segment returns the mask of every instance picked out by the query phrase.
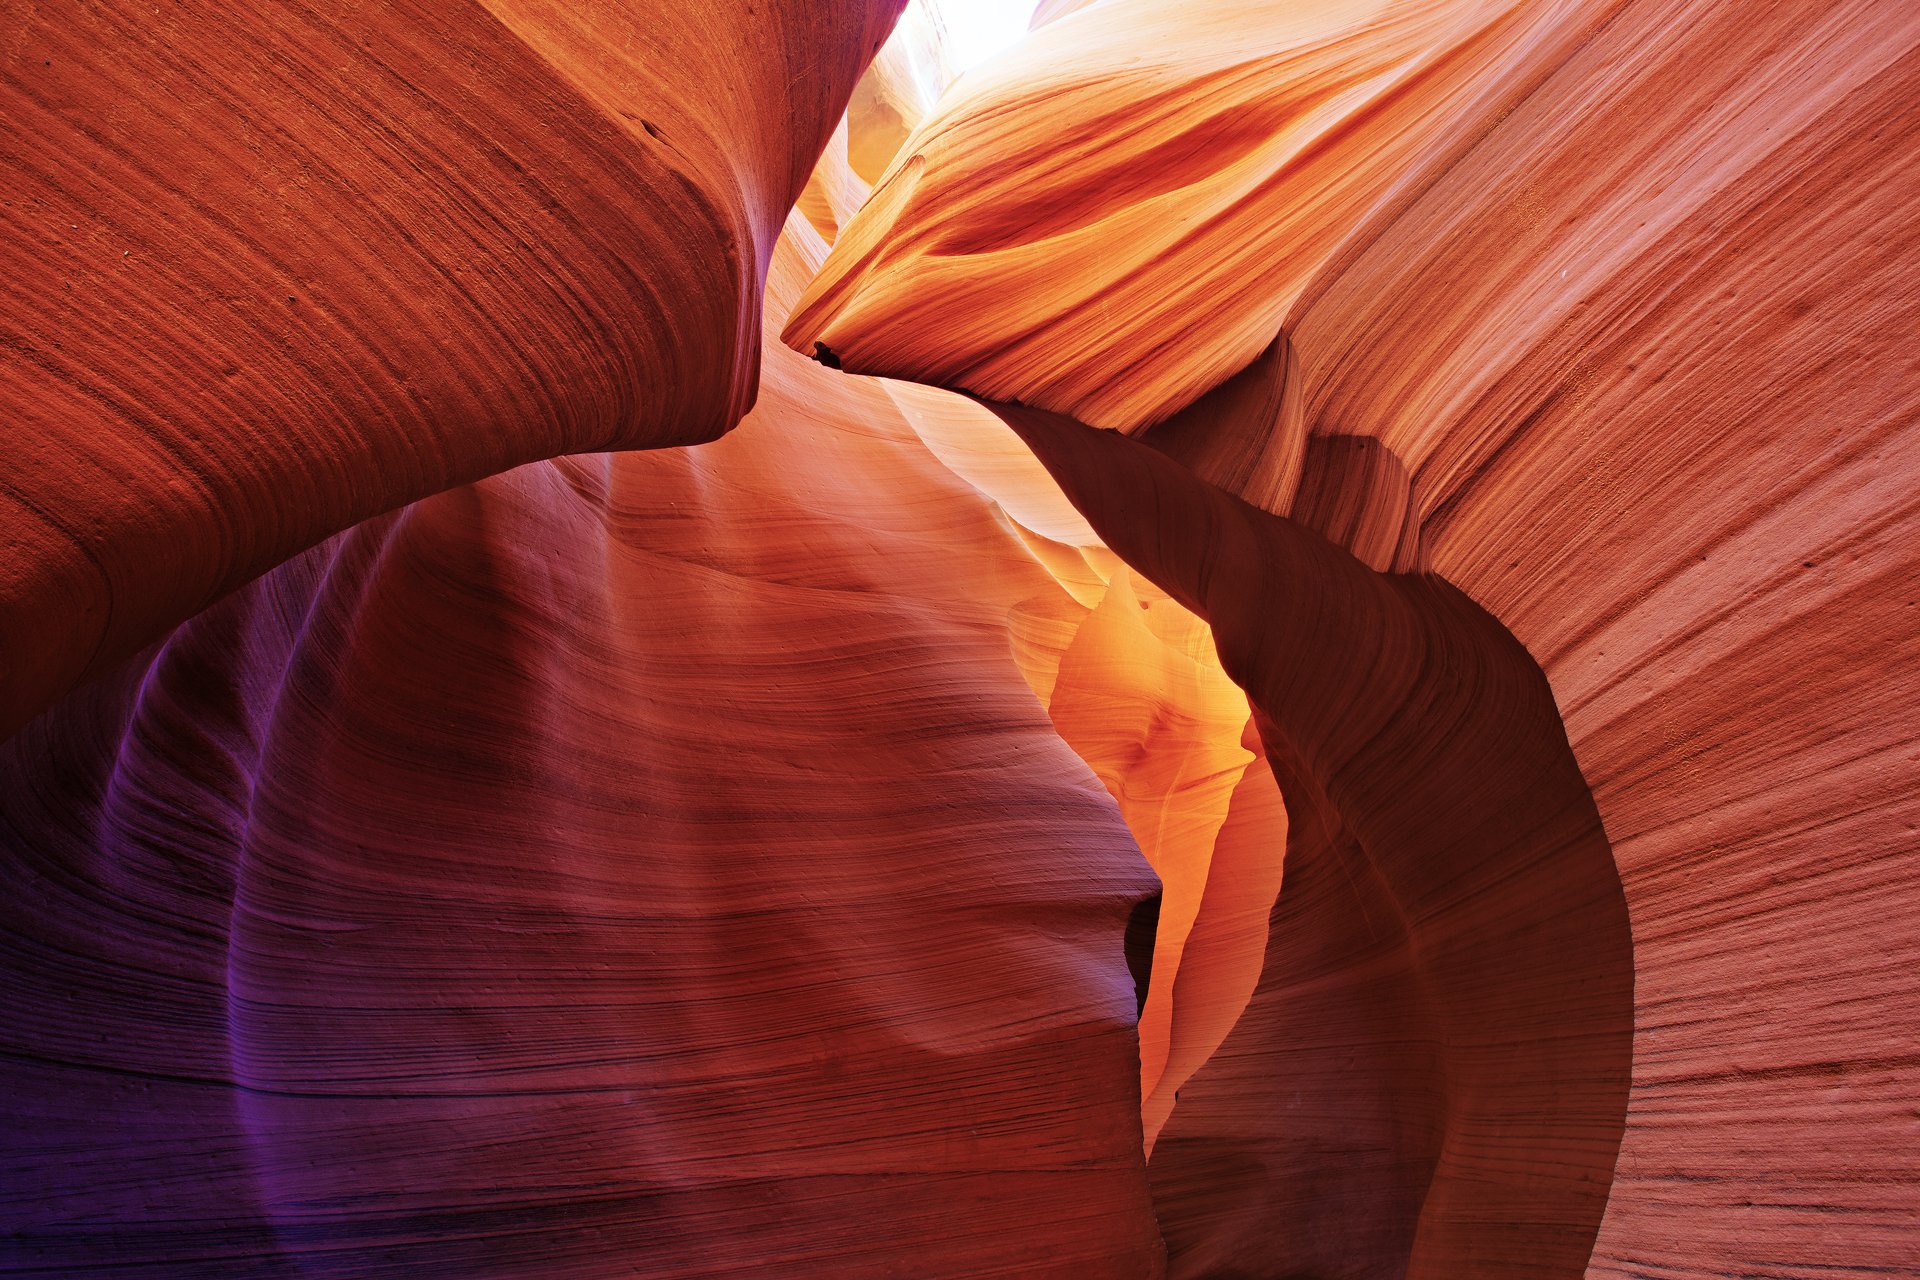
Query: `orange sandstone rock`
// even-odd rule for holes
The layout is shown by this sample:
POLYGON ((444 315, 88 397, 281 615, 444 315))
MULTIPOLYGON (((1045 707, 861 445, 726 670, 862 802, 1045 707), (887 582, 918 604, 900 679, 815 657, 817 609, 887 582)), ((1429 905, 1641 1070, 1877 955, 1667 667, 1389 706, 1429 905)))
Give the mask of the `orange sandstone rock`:
POLYGON ((1523 92, 1531 61, 1554 58, 1577 35, 1552 22, 1557 8, 1505 0, 1347 0, 1303 6, 1291 0, 1190 5, 1151 0, 1108 0, 1053 21, 1001 58, 969 74, 909 139, 790 320, 784 337, 802 351, 825 343, 851 371, 910 376, 1070 414, 1096 425, 1136 431, 1173 413, 1260 355, 1361 218, 1416 191, 1425 165, 1463 145, 1465 129, 1523 92))
POLYGON ((915 10, 857 90, 898 3, 573 6, 500 0, 481 9, 39 7, 0 30, 0 402, 13 426, 0 484, 0 739, 0 791, 1 1158, 9 1169, 0 1272, 177 1276, 1087 1275, 1462 1277, 1889 1276, 1914 1270, 1915 937, 1916 522, 1920 239, 1912 231, 1920 13, 1892 0, 1767 7, 1697 0, 1109 0, 1039 4, 1028 44, 950 87, 937 16, 915 10), (803 355, 903 382, 854 381, 760 338, 766 317, 803 355))
POLYGON ((1114 550, 1212 623, 1225 670, 1248 690, 1287 815, 1287 881, 1275 906, 1261 986, 1217 1056, 1187 1079, 1207 1102, 1174 1106, 1154 1149, 1158 1210, 1176 1275, 1244 1274, 1281 1252, 1291 1266, 1425 1277, 1577 1275, 1592 1251, 1626 1114, 1632 1033, 1633 959, 1626 907, 1603 829, 1539 668, 1494 620, 1436 577, 1377 573, 1302 524, 1249 507, 1142 444, 1033 409, 1001 408, 1114 550), (1325 893, 1331 864, 1346 883, 1304 917, 1293 910, 1325 893), (1215 1095, 1221 1075, 1239 1087, 1215 1095))
POLYGON ((1920 324, 1920 241, 1911 230, 1920 13, 1888 2, 1769 8, 1660 0, 1504 6, 1387 4, 1343 27, 1335 6, 1286 19, 1251 5, 1105 2, 1051 21, 1022 51, 979 73, 913 137, 804 300, 788 337, 828 343, 848 368, 951 385, 1143 434, 1162 454, 1009 408, 1111 548, 1211 618, 1231 671, 1271 719, 1270 760, 1289 809, 1288 864, 1260 990, 1218 1053, 1192 1077, 1153 1152, 1157 1203, 1176 1275, 1259 1274, 1272 1267, 1434 1275, 1867 1275, 1910 1270, 1920 1170, 1907 1137, 1917 1014, 1912 739, 1920 717, 1912 594, 1920 382, 1903 347, 1920 324), (1516 639, 1547 678, 1523 698, 1520 660, 1479 669, 1414 597, 1450 600, 1443 579, 1497 618, 1482 657, 1516 639), (1620 1043, 1625 920, 1604 903, 1616 867, 1632 923, 1632 1082, 1613 1163, 1601 1063, 1620 1043), (1526 1057, 1592 1034, 1587 1118, 1575 1121, 1526 1057), (1552 738, 1541 717, 1561 722, 1577 770, 1542 791, 1517 743, 1552 738), (1582 777, 1600 814, 1575 856, 1525 852, 1577 806, 1582 777), (1304 548, 1301 526, 1329 535, 1375 570, 1431 570, 1374 581, 1304 548), (1430 843, 1476 806, 1489 829, 1467 849, 1430 843), (1414 611, 1386 634, 1351 611, 1376 596, 1414 611), (1355 594, 1306 618, 1300 593, 1332 593, 1330 573, 1355 594), (1483 956, 1440 982, 1431 967, 1456 945, 1483 956), (1531 1217, 1517 1206, 1559 1178, 1560 1208, 1531 1217), (1469 688, 1498 668, 1509 700, 1469 688), (1288 104, 1283 118, 1227 104, 1288 104))

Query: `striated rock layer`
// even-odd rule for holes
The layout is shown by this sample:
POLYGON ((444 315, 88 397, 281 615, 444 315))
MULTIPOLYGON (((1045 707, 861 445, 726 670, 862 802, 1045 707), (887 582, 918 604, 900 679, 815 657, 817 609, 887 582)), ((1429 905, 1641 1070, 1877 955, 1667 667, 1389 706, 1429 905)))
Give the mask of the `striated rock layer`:
POLYGON ((1294 1268, 1423 1276, 1577 1274, 1592 1248, 1623 1123, 1630 1061, 1632 959, 1625 906, 1601 824, 1538 668, 1496 622, 1434 577, 1377 574, 1308 528, 1240 503, 1145 446, 1035 410, 1002 410, 1120 556, 1140 566, 1213 624, 1223 663, 1264 715, 1262 735, 1288 815, 1288 886, 1276 905, 1259 992, 1217 1058, 1192 1079, 1154 1154, 1161 1223, 1188 1273, 1257 1272, 1278 1248, 1294 1268))
MULTIPOLYGON (((0 1272, 57 1275, 570 1277, 896 1274, 1155 1275, 1161 1262, 1143 1162, 1127 921, 1157 887, 1104 788, 1053 731, 1014 659, 1008 621, 1018 603, 1066 595, 1018 530, 927 450, 881 385, 852 382, 773 347, 760 406, 727 439, 701 449, 591 456, 527 466, 354 528, 255 583, 17 734, 0 761, 0 957, 11 996, 0 1031, 0 1095, 8 1098, 0 1272)), ((799 222, 776 258, 771 297, 791 299, 811 268, 799 222)))
POLYGON ((476 1276, 1793 1277, 1920 1275, 1914 732, 1920 721, 1916 530, 1920 11, 1896 0, 1769 6, 1686 0, 1048 0, 1026 45, 953 83, 938 11, 891 1, 590 6, 461 3, 230 10, 38 5, 0 23, 0 404, 12 423, 0 481, 0 1273, 66 1276, 476 1276))
POLYGON ((531 0, 310 7, 270 2, 250 7, 34 4, 0 23, 0 413, 9 422, 0 529, 0 735, 249 579, 354 522, 523 462, 569 452, 693 443, 725 432, 753 402, 764 269, 783 221, 866 64, 905 0, 754 0, 582 7, 531 0))
POLYGON ((1552 21, 1569 7, 1500 0, 1353 0, 1305 5, 1289 0, 1184 5, 1155 0, 1113 0, 1058 17, 995 64, 975 71, 915 134, 794 314, 786 337, 801 350, 822 342, 855 372, 913 371, 924 379, 1072 414, 1089 423, 1132 430, 1167 417, 1266 349, 1317 272, 1340 250, 1355 221, 1408 186, 1419 161, 1456 146, 1463 125, 1524 86, 1507 82, 1572 38, 1552 21))
MULTIPOLYGON (((1286 819, 1241 693, 1222 671, 1207 625, 1165 593, 1123 569, 1029 450, 969 399, 890 382, 887 391, 935 457, 999 507, 1063 590, 1021 600, 1009 618, 1016 660, 1064 739, 1103 781, 1164 888, 1129 921, 1128 954, 1140 992, 1142 1128, 1148 1151, 1174 1105, 1180 1087, 1214 1051, 1252 997, 1266 940, 1266 914, 1279 889, 1286 819)), ((851 155, 861 150, 885 163, 904 138, 898 121, 951 79, 940 50, 943 25, 936 9, 914 8, 864 79, 798 205, 815 228, 830 239, 870 192, 851 155)))
POLYGON ((797 345, 826 344, 849 369, 956 386, 1142 435, 1139 445, 1027 410, 1006 409, 1116 552, 1209 614, 1229 669, 1269 718, 1266 740, 1292 826, 1261 988, 1217 1054, 1191 1079, 1153 1150, 1156 1200, 1175 1275, 1364 1274, 1913 1275, 1920 1199, 1910 1100, 1920 1083, 1914 734, 1920 718, 1914 599, 1920 383, 1908 347, 1920 324, 1920 243, 1912 224, 1920 11, 1895 3, 1765 7, 1660 1, 1275 7, 1106 0, 1057 17, 997 67, 968 78, 912 139, 840 241, 785 333, 797 345), (1612 1162, 1597 1060, 1580 1108, 1524 1110, 1552 1093, 1566 1026, 1618 1044, 1626 920, 1632 933, 1632 1085, 1612 1162), (1603 830, 1577 835, 1530 769, 1587 781, 1603 830), (1323 532, 1374 567, 1435 576, 1360 578, 1276 515, 1323 532), (1609 842, 1628 916, 1609 926, 1600 861, 1609 842), (1561 770, 1538 699, 1549 697, 1579 772, 1561 770), (1482 626, 1443 582, 1469 597, 1531 656, 1482 626), (1465 944, 1484 959, 1423 983, 1465 944), (1524 1222, 1512 1211, 1531 1195, 1558 1207, 1524 1222), (1447 846, 1476 805, 1488 829, 1447 846))
MULTIPOLYGON (((1205 624, 1118 563, 1027 450, 966 399, 916 386, 849 383, 774 347, 762 403, 737 435, 699 453, 597 455, 523 467, 363 523, 283 565, 58 703, 3 748, 0 811, 8 900, 0 964, 18 998, 0 1030, 0 1084, 14 1108, 0 1270, 33 1274, 366 1275, 885 1274, 1158 1274, 1161 1254, 1142 1161, 1179 1088, 1217 1047, 1253 993, 1280 871, 1284 818, 1241 692, 1224 676, 1205 624)), ((530 431, 509 396, 488 420, 434 417, 439 469, 396 478, 356 453, 368 410, 313 369, 317 431, 264 441, 287 485, 239 474, 253 506, 207 491, 150 539, 178 442, 162 432, 149 466, 125 472, 124 521, 95 530, 160 611, 133 615, 112 575, 97 584, 118 606, 88 670, 172 609, 212 538, 267 557, 352 512, 555 443, 530 431)), ((801 195, 805 217, 831 237, 946 77, 938 16, 916 10, 866 77, 801 195)), ((500 16, 641 149, 692 136, 735 150, 754 102, 703 135, 633 78, 672 46, 611 39, 623 17, 528 10, 500 16)), ((730 408, 705 422, 679 401, 690 371, 647 367, 623 391, 628 445, 700 438, 726 428, 759 368, 716 347, 698 354, 698 378, 735 378, 730 408)), ((75 471, 30 453, 8 472, 22 494, 77 480, 76 512, 101 495, 85 466, 127 462, 110 447, 75 471)), ((790 220, 767 302, 781 320, 825 247, 790 220)), ((605 195, 614 224, 695 189, 670 162, 605 195)), ((733 240, 680 244, 648 230, 638 284, 651 289, 711 247, 745 270, 733 240)), ((447 346, 478 394, 496 350, 366 318, 368 338, 447 346)), ((186 430, 226 461, 261 429, 216 400, 186 430)), ((553 286, 553 271, 491 244, 468 261, 480 277, 524 290, 553 286)), ((246 336, 160 317, 139 332, 191 360, 246 336)), ((513 212, 472 173, 446 193, 476 225, 513 212)), ((60 648, 89 624, 83 609, 41 637, 8 630, 10 652, 60 648)), ((485 314, 495 344, 541 317, 485 314)), ((753 245, 773 243, 765 209, 750 208, 753 245)), ((805 140, 761 127, 767 157, 805 140)), ((418 262, 353 248, 400 277, 418 262)), ((60 686, 10 684, 22 709, 60 686)), ((74 588, 54 571, 19 599, 74 588)), ((567 359, 583 354, 568 333, 541 334, 567 359)), ((594 393, 556 365, 555 390, 594 393)))

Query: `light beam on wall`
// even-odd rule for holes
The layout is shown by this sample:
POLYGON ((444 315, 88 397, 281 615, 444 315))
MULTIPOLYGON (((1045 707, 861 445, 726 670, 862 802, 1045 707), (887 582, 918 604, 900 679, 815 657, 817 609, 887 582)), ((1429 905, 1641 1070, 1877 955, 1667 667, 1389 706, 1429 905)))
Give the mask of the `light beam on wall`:
POLYGON ((1009 47, 1026 33, 1036 0, 950 0, 939 6, 949 36, 949 48, 956 70, 965 71, 1009 47))

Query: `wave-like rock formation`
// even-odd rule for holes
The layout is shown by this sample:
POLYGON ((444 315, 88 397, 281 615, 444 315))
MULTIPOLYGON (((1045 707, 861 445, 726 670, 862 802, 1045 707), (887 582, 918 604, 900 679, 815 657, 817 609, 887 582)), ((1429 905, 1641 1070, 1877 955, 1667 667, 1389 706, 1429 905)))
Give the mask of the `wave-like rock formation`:
MULTIPOLYGON (((0 1093, 9 1100, 7 1224, 0 1269, 32 1274, 566 1276, 771 1274, 892 1275, 910 1257, 943 1274, 1149 1274, 1160 1253, 1144 1175, 1127 923, 1157 886, 1104 789, 1054 731, 1014 659, 1008 620, 1022 602, 1068 596, 993 504, 938 463, 880 385, 852 382, 775 346, 768 351, 761 402, 734 434, 704 449, 602 455, 531 465, 361 525, 273 572, 39 720, 8 744, 0 798, 9 1004, 0 1093)), ((780 247, 770 298, 793 297, 808 274, 803 226, 780 247)))
POLYGON ((1590 1273, 1621 1276, 1914 1274, 1919 1181, 1912 1132, 1915 872, 1915 433, 1920 384, 1904 346, 1920 319, 1920 241, 1911 230, 1920 15, 1903 4, 1752 7, 1650 0, 1584 4, 1174 5, 1108 0, 1056 16, 998 66, 965 80, 906 145, 800 305, 786 335, 857 370, 935 382, 1137 433, 1164 458, 1029 409, 1005 409, 1118 553, 1208 614, 1231 672, 1267 716, 1267 748, 1293 825, 1261 988, 1235 1031, 1190 1083, 1153 1151, 1156 1200, 1177 1275, 1590 1273), (1609 1156, 1601 1063, 1520 1061, 1574 1028, 1633 1056, 1617 1165, 1609 1156), (1301 541, 1303 526, 1402 576, 1361 581, 1301 541), (1550 696, 1579 775, 1554 765, 1540 700, 1550 696), (1470 597, 1546 674, 1531 684, 1517 646, 1464 620, 1470 597), (1578 775, 1590 785, 1601 827, 1570 829, 1578 775), (1449 852, 1448 832, 1478 805, 1489 829, 1449 852), (1627 912, 1607 904, 1608 844, 1627 912), (1445 974, 1464 942, 1483 960, 1445 974), (1623 1017, 1629 919, 1633 1004, 1623 1017), (1546 1101, 1561 1079, 1583 1100, 1546 1101))
POLYGON ((876 0, 159 7, 41 3, 0 22, 0 825, 0 1274, 68 1277, 1176 1277, 1211 1280, 1920 1276, 1920 1019, 1919 680, 1920 234, 1919 11, 1897 0, 1768 6, 1681 0, 1042 0, 1023 44, 957 79, 937 4, 876 0))
MULTIPOLYGON (((1163 1256, 1145 1177, 1140 1098, 1204 1060, 1252 993, 1279 868, 1242 741, 1250 712, 1197 619, 1123 570, 1026 450, 965 399, 925 388, 853 383, 776 345, 767 350, 760 403, 734 434, 703 450, 597 455, 526 466, 362 523, 272 571, 41 716, 2 749, 6 970, 17 1001, 1 1032, 0 1091, 14 1101, 1 1271, 27 1274, 568 1276, 897 1273, 904 1257, 938 1274, 1153 1274, 1163 1256), (1190 938, 1202 991, 1175 1011, 1170 986, 1190 938), (1144 1074, 1134 1022, 1146 1003, 1161 1052, 1144 1074), (1111 794, 1133 805, 1164 896, 1111 794)), ((777 325, 826 250, 804 223, 790 222, 775 251, 766 302, 777 325)), ((885 145, 856 102, 807 189, 851 191, 845 140, 885 145)), ((894 43, 868 79, 901 79, 894 43)))
POLYGON ((1280 1239, 1308 1273, 1521 1276, 1576 1274, 1591 1252, 1624 1120, 1631 1051, 1633 968, 1625 903, 1599 818, 1538 667, 1500 626, 1438 578, 1376 573, 1311 528, 1245 505, 1145 446, 1038 410, 1003 410, 1120 556, 1139 565, 1212 623, 1222 660, 1264 715, 1262 734, 1288 815, 1287 872, 1306 875, 1277 904, 1258 997, 1170 1121, 1155 1156, 1161 1223, 1187 1274, 1255 1273, 1280 1239))
POLYGON ((1187 6, 1152 0, 1111 0, 1053 22, 944 102, 878 183, 875 199, 797 309, 788 335, 797 345, 823 342, 853 371, 911 370, 924 378, 1068 413, 1092 424, 1132 429, 1167 417, 1265 349, 1303 293, 1367 213, 1419 186, 1426 159, 1447 153, 1590 24, 1595 14, 1509 0, 1353 0, 1311 5, 1282 0, 1187 6), (947 315, 943 323, 900 322, 935 298, 947 315), (999 317, 999 323, 955 323, 961 317, 999 317))
POLYGON ((49 3, 26 7, 0 23, 0 347, 7 359, 0 409, 10 426, 0 505, 0 734, 261 572, 356 522, 449 487, 558 453, 696 443, 728 430, 754 401, 763 272, 777 235, 853 87, 905 0, 572 6, 531 0, 458 0, 434 8, 266 3, 240 9, 49 3))

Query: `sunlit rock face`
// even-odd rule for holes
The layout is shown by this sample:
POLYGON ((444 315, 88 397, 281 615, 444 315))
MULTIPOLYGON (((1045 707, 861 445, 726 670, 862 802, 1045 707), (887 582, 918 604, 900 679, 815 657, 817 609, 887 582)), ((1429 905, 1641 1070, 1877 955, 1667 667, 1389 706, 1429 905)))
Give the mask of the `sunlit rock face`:
POLYGON ((1059 1276, 1228 1278, 1920 1275, 1915 705, 1916 141, 1920 14, 1890 0, 1815 8, 1639 0, 1047 0, 1022 46, 961 76, 935 4, 621 4, 229 12, 39 7, 0 27, 0 399, 14 424, 0 476, 0 1274, 201 1277, 1059 1276))
POLYGON ((963 84, 909 142, 800 304, 788 339, 827 344, 849 370, 923 379, 1066 415, 1005 409, 1116 552, 1211 618, 1226 666, 1259 709, 1293 829, 1260 991, 1232 1035, 1189 1085, 1153 1150, 1156 1203, 1176 1274, 1906 1275, 1915 1263, 1914 1026, 1914 548, 1916 255, 1911 114, 1920 14, 1891 3, 1765 10, 1714 4, 1167 5, 1110 0, 1052 17, 1021 50, 963 84), (1506 640, 1455 635, 1463 603, 1462 591, 1545 672, 1532 692, 1506 640), (1302 526, 1342 543, 1384 578, 1306 563, 1302 526), (1547 697, 1600 819, 1574 833, 1581 791, 1548 746, 1547 697), (1610 1140, 1600 1062, 1624 1037, 1632 1053, 1610 1140), (1592 1039, 1560 1062, 1520 1062, 1562 1031, 1592 1039), (1611 1185, 1600 1218, 1587 1180, 1611 1185), (1138 433, 1145 448, 1080 424, 1138 433))
MULTIPOLYGON (((735 432, 708 448, 592 455, 526 465, 356 525, 254 581, 33 720, 0 749, 9 1011, 4 1023, 8 1213, 0 1269, 33 1274, 577 1276, 791 1274, 1035 1274, 1156 1274, 1164 1256, 1145 1178, 1142 1094, 1203 1058, 1251 994, 1279 867, 1278 844, 1253 839, 1247 699, 1222 673, 1205 625, 1110 556, 1032 456, 977 405, 940 390, 850 380, 775 345, 744 368, 760 399, 735 432), (1229 971, 1175 1021, 1168 959, 1149 1011, 1160 1053, 1145 1078, 1136 1028, 1162 929, 1170 956, 1195 938, 1193 973, 1229 971), (1238 840, 1225 865, 1258 868, 1208 887, 1212 847, 1238 840), (1139 811, 1145 858, 1116 795, 1139 811)), ((765 303, 776 331, 827 246, 796 216, 773 247, 765 303)), ((807 188, 865 193, 844 147, 889 144, 857 99, 807 188)), ((894 43, 869 78, 918 86, 894 43)))
POLYGON ((1141 444, 1036 410, 1006 409, 1007 417, 1120 553, 1211 621, 1225 669, 1248 689, 1288 818, 1285 890, 1276 904, 1259 991, 1218 1055, 1189 1080, 1153 1154, 1159 1215, 1179 1273, 1256 1270, 1276 1239, 1288 1240, 1292 1265, 1320 1273, 1529 1275, 1577 1273, 1590 1254, 1624 1120, 1630 1062, 1632 964, 1627 915, 1603 829, 1538 667, 1497 623, 1433 575, 1379 574, 1311 528, 1249 507, 1141 444))

